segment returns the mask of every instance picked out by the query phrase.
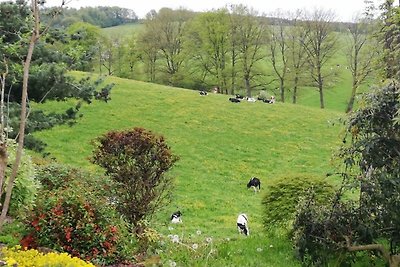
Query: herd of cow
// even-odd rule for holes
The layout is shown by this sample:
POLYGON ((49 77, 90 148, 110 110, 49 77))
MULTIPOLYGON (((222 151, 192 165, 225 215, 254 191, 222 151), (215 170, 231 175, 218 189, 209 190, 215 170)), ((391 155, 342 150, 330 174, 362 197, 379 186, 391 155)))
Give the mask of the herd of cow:
MULTIPOLYGON (((230 102, 235 103, 239 103, 242 101, 252 102, 261 101, 265 103, 272 104, 276 103, 275 102, 275 98, 276 97, 272 96, 268 99, 263 98, 261 97, 257 97, 257 99, 256 99, 252 97, 245 97, 239 94, 236 94, 235 97, 230 97, 229 100, 230 102)), ((198 93, 203 96, 204 96, 208 95, 208 92, 203 90, 198 93)))
MULTIPOLYGON (((246 214, 242 213, 238 215, 236 223, 237 224, 237 228, 240 234, 243 234, 247 236, 250 234, 248 224, 248 218, 246 214)), ((247 184, 247 188, 253 188, 255 193, 261 189, 261 182, 259 178, 255 177, 252 177, 247 184)), ((182 215, 181 211, 176 211, 170 216, 171 223, 182 223, 182 215)))

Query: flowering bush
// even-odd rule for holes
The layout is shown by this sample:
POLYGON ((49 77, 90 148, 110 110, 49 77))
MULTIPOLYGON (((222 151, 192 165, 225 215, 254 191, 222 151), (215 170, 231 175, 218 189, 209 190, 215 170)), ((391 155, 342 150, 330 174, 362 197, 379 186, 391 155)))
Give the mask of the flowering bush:
POLYGON ((52 182, 44 183, 44 187, 37 199, 36 208, 32 213, 29 222, 30 233, 20 243, 25 247, 43 246, 68 253, 74 256, 100 264, 107 264, 122 260, 126 258, 124 253, 126 246, 124 235, 127 231, 126 225, 111 205, 106 190, 112 183, 105 178, 94 179, 89 175, 73 169, 53 167, 38 172, 40 179, 44 182, 49 176, 50 171, 68 178, 65 184, 52 177, 52 182))
POLYGON ((96 267, 92 264, 75 257, 72 257, 66 253, 55 253, 53 252, 45 254, 33 249, 29 250, 20 250, 19 246, 11 248, 3 248, 1 251, 3 260, 5 260, 8 266, 29 267, 33 266, 40 267, 55 267, 59 266, 80 267, 96 267))

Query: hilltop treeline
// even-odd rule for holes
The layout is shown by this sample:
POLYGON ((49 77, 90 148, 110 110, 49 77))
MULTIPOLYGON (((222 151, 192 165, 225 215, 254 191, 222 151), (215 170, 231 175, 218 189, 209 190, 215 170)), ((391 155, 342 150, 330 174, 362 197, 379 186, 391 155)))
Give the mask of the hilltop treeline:
POLYGON ((77 22, 85 22, 103 28, 109 27, 116 26, 128 23, 133 23, 138 22, 138 17, 134 11, 130 9, 123 8, 115 6, 100 6, 96 7, 84 7, 79 9, 71 8, 64 8, 56 17, 50 16, 43 16, 44 23, 49 23, 51 20, 52 27, 62 28, 66 28, 73 24, 77 22))

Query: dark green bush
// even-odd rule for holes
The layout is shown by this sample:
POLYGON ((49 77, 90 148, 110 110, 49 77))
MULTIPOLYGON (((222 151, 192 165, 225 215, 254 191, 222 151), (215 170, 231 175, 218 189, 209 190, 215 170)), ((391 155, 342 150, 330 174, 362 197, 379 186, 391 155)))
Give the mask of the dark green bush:
POLYGON ((331 182, 325 178, 308 174, 291 174, 275 179, 271 184, 266 186, 266 192, 263 198, 262 203, 264 209, 263 216, 263 222, 266 229, 270 230, 277 227, 286 228, 294 219, 297 206, 301 198, 308 194, 310 188, 316 193, 317 200, 323 203, 329 201, 331 196, 333 196, 334 188, 331 182))
POLYGON ((30 234, 26 236, 22 242, 24 246, 43 246, 62 251, 97 264, 108 264, 122 261, 127 258, 125 252, 129 242, 126 225, 110 202, 112 182, 104 177, 97 177, 81 171, 63 166, 53 165, 41 169, 38 173, 38 179, 43 182, 43 187, 37 199, 36 207, 29 219, 30 234))
POLYGON ((142 128, 134 128, 134 129, 122 131, 111 131, 98 138, 95 143, 96 148, 93 152, 92 162, 104 168, 107 174, 118 186, 118 193, 116 196, 117 208, 134 227, 137 235, 140 235, 143 230, 139 222, 148 218, 161 208, 169 203, 173 186, 173 179, 167 173, 179 158, 173 154, 164 137, 142 128))

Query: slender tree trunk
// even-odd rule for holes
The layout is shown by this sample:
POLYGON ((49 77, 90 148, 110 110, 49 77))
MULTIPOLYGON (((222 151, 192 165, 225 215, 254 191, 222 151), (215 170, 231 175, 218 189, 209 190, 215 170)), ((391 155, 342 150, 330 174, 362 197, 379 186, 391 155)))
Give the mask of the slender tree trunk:
POLYGON ((285 97, 284 86, 284 78, 283 76, 280 80, 280 94, 281 100, 284 104, 285 101, 285 97))
POLYGON ((353 83, 351 95, 349 101, 349 102, 346 109, 346 113, 348 113, 352 111, 355 100, 355 96, 357 91, 357 85, 353 83))
POLYGON ((248 75, 245 75, 245 79, 243 80, 245 80, 245 84, 247 95, 247 97, 251 97, 251 91, 250 84, 250 80, 248 75))
POLYGON ((297 74, 296 72, 294 80, 293 96, 293 104, 296 104, 297 102, 297 98, 298 82, 299 79, 297 74))
POLYGON ((319 65, 317 69, 318 73, 318 86, 320 98, 320 108, 323 109, 324 109, 324 102, 323 85, 323 80, 321 72, 321 68, 319 65))
POLYGON ((15 180, 17 175, 22 156, 25 133, 26 118, 27 112, 28 81, 30 65, 35 45, 39 37, 39 28, 40 30, 39 21, 39 13, 38 0, 32 0, 32 9, 34 17, 35 22, 30 41, 26 59, 24 63, 23 70, 23 80, 22 91, 21 104, 20 125, 18 135, 18 144, 15 161, 12 168, 12 172, 6 188, 6 196, 2 207, 2 211, 0 217, 0 232, 1 232, 7 215, 10 203, 12 190, 14 185, 15 180))

